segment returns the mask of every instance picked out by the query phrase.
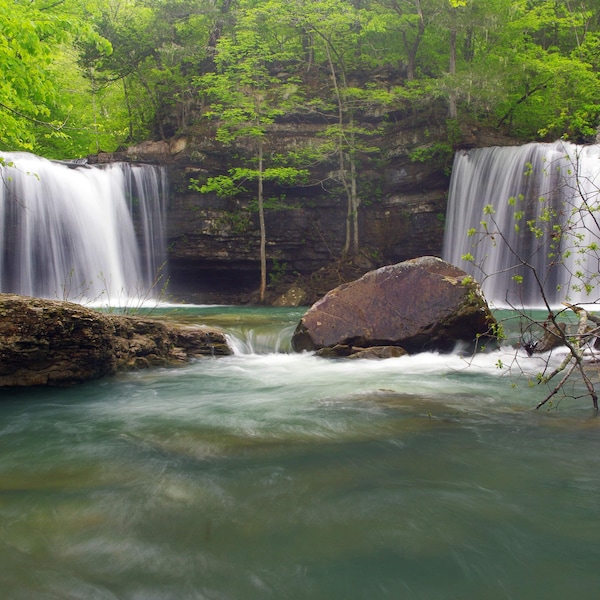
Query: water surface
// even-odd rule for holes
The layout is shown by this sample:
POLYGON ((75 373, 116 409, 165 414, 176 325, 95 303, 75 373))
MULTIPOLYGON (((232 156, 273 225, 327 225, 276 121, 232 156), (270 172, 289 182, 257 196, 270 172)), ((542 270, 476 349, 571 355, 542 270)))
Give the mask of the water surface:
MULTIPOLYGON (((376 361, 331 360, 284 352, 301 311, 200 308, 176 313, 174 319, 225 324, 238 350, 233 357, 203 359, 181 368, 144 370, 64 390, 4 391, 0 405, 0 581, 3 599, 298 599, 532 599, 596 598, 600 588, 599 423, 588 399, 562 401, 547 411, 532 410, 543 393, 507 367, 516 363, 508 347, 476 358, 431 354, 376 361)), ((534 377, 541 364, 519 355, 518 364, 534 377)))

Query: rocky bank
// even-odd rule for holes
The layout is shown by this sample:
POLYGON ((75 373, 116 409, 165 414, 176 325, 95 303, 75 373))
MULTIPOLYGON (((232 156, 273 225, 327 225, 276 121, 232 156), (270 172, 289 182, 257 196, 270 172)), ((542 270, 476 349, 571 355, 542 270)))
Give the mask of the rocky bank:
POLYGON ((216 330, 200 326, 179 326, 148 318, 105 314, 73 303, 24 297, 10 294, 0 294, 0 387, 41 386, 64 386, 98 378, 131 369, 182 364, 194 358, 230 354, 230 349, 223 334, 216 330))

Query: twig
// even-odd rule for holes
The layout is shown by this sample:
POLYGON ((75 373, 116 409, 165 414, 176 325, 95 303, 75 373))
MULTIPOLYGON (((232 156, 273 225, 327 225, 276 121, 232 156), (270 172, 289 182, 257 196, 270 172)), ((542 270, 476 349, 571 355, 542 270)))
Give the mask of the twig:
MULTIPOLYGON (((536 405, 536 409, 538 409, 549 401, 563 386, 576 368, 578 363, 575 361, 569 370, 555 387, 545 399, 536 405)), ((564 369, 573 356, 569 355, 565 361, 563 361, 564 365, 560 370, 557 369, 553 374, 543 380, 547 381, 557 373, 564 369)))
POLYGON ((580 371, 582 378, 591 397, 593 402, 594 409, 598 410, 598 398, 592 382, 586 373, 583 364, 583 352, 580 345, 592 336, 591 332, 587 331, 588 325, 588 320, 592 321, 596 323, 600 323, 600 319, 593 315, 589 315, 587 311, 581 307, 567 303, 563 303, 577 315, 579 321, 577 333, 574 339, 570 340, 565 336, 564 341, 569 349, 569 353, 558 367, 546 377, 541 378, 539 383, 546 383, 551 380, 554 376, 561 372, 573 361, 573 363, 570 368, 560 381, 545 399, 535 407, 538 409, 550 400, 564 385, 577 367, 580 371))

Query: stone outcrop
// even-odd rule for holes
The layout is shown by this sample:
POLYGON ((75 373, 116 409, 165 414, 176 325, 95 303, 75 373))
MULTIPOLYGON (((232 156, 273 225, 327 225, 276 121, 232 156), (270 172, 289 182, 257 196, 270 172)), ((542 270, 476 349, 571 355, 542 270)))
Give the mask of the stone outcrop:
POLYGON ((327 358, 333 358, 346 357, 352 359, 379 359, 397 357, 403 356, 409 353, 399 346, 373 346, 365 348, 357 347, 349 345, 340 344, 335 346, 322 348, 316 351, 316 355, 327 358))
POLYGON ((292 347, 297 351, 318 351, 322 355, 349 356, 371 347, 399 347, 410 353, 430 350, 449 351, 460 341, 472 342, 482 335, 488 335, 495 320, 478 286, 460 269, 435 257, 428 256, 373 270, 355 281, 335 288, 310 308, 298 324, 292 339, 292 347))
POLYGON ((65 386, 109 375, 128 369, 180 364, 196 357, 231 354, 224 335, 219 331, 199 326, 179 326, 148 318, 105 314, 73 303, 32 298, 0 293, 0 387, 21 386, 65 386))
MULTIPOLYGON (((167 237, 170 282, 169 289, 175 298, 202 303, 246 303, 259 284, 259 251, 260 235, 257 212, 253 209, 254 190, 249 186, 249 193, 227 198, 195 192, 189 189, 190 178, 201 181, 224 172, 223 165, 231 164, 230 150, 217 147, 210 138, 189 137, 187 144, 168 167, 172 194, 167 216, 167 237)), ((448 177, 439 166, 412 162, 409 156, 410 149, 419 146, 425 137, 421 130, 399 131, 384 140, 375 140, 374 144, 381 143, 381 159, 385 165, 375 161, 361 166, 360 185, 362 202, 358 214, 361 247, 370 260, 370 269, 422 255, 441 252, 443 239, 448 177)), ((338 165, 326 162, 311 169, 311 184, 280 187, 271 182, 266 183, 265 195, 278 199, 277 209, 266 211, 267 255, 269 273, 279 266, 278 273, 308 276, 340 258, 344 249, 348 204, 342 189, 331 177, 338 165), (314 182, 329 182, 319 186, 314 182)), ((312 140, 318 145, 323 125, 311 123, 281 124, 268 139, 277 153, 297 148, 312 140)))

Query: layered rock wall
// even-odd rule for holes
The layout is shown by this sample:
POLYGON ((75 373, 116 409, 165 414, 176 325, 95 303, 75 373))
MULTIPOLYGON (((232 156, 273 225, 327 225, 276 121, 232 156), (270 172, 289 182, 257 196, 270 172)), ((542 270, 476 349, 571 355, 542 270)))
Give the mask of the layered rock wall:
MULTIPOLYGON (((211 130, 198 130, 164 142, 147 142, 118 153, 92 157, 97 162, 120 160, 158 162, 168 166, 170 185, 167 239, 170 282, 169 291, 177 299, 202 302, 246 302, 259 285, 259 232, 257 213, 252 209, 253 191, 230 198, 219 198, 212 194, 201 194, 190 189, 190 179, 204 181, 209 177, 226 173, 238 156, 241 165, 251 155, 250 149, 241 145, 224 147, 217 143, 211 130)), ((429 151, 441 140, 447 139, 444 120, 439 118, 440 126, 431 121, 427 126, 403 122, 389 128, 384 136, 369 138, 369 143, 380 150, 361 162, 359 176, 359 230, 363 271, 424 255, 439 255, 442 248, 451 152, 441 159, 429 151), (418 149, 422 156, 431 153, 431 160, 414 161, 418 149)), ((346 199, 340 186, 334 181, 336 164, 334 159, 311 167, 310 184, 292 187, 267 186, 266 195, 278 199, 278 208, 266 210, 267 250, 268 266, 272 281, 283 276, 311 274, 341 257, 344 244, 347 215, 346 199)), ((288 122, 276 126, 269 136, 269 152, 283 152, 310 143, 318 144, 324 123, 288 122)), ((461 144, 475 146, 483 140, 472 132, 464 132, 461 144)))

